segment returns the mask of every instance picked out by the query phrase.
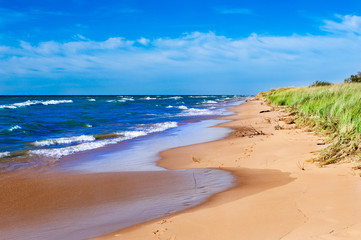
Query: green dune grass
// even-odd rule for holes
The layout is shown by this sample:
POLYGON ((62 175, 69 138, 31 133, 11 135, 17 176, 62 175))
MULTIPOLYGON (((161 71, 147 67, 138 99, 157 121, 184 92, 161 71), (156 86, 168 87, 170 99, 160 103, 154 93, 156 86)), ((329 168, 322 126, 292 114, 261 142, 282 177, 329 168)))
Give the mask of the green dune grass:
POLYGON ((288 107, 290 111, 294 112, 297 118, 296 121, 300 126, 310 126, 318 132, 329 136, 328 141, 330 144, 320 155, 320 161, 325 164, 336 162, 343 159, 348 156, 356 157, 361 146, 361 83, 349 83, 347 84, 338 84, 327 86, 295 88, 284 88, 260 93, 259 95, 266 98, 268 102, 274 105, 288 107))

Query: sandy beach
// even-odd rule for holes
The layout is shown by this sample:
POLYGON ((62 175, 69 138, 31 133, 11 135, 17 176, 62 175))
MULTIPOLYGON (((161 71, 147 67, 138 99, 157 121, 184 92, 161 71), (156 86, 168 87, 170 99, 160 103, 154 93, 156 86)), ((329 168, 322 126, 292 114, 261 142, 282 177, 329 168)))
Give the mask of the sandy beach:
POLYGON ((361 193, 359 173, 352 170, 350 164, 337 164, 320 167, 310 161, 324 147, 322 138, 311 132, 300 129, 293 124, 287 124, 281 120, 287 113, 273 110, 261 101, 250 100, 245 103, 230 109, 235 114, 222 118, 228 121, 216 126, 234 129, 232 133, 224 139, 170 149, 159 153, 160 159, 156 164, 171 171, 148 171, 93 173, 57 171, 55 166, 51 166, 5 173, 1 175, 0 223, 1 239, 82 239, 99 235, 95 239, 237 239, 361 239, 361 210, 359 206, 361 193), (207 197, 212 191, 219 192, 230 180, 229 173, 234 176, 233 187, 225 191, 207 197), (225 185, 219 184, 226 180, 225 185), (204 197, 209 198, 203 203, 204 197))
POLYGON ((361 240, 361 1, 239 1, 235 0, 163 1, 134 0, 130 1, 38 0, 0 0, 0 179, 0 240, 336 240, 361 240))
POLYGON ((260 112, 271 108, 259 101, 249 101, 230 110, 236 113, 226 118, 232 121, 220 125, 235 130, 228 138, 212 142, 171 149, 161 153, 162 158, 157 164, 168 169, 216 168, 231 171, 237 178, 237 185, 230 190, 214 195, 204 204, 180 213, 134 226, 95 239, 198 239, 339 239, 361 239, 361 209, 359 205, 361 198, 361 179, 358 172, 353 171, 350 164, 337 164, 320 167, 310 161, 325 145, 317 144, 324 140, 311 132, 296 128, 294 124, 286 124, 279 119, 287 114, 279 111, 260 112))

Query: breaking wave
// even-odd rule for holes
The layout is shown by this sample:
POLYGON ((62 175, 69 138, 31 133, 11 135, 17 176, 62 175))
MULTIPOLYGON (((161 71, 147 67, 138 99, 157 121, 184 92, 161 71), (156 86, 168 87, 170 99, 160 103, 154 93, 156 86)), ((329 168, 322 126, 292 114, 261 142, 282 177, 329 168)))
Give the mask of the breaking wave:
POLYGON ((188 107, 183 105, 179 106, 174 106, 170 105, 165 108, 177 108, 183 110, 189 109, 188 108, 188 107))
POLYGON ((213 111, 212 111, 208 109, 200 109, 194 108, 191 108, 184 110, 180 113, 179 112, 178 116, 191 116, 208 115, 215 115, 218 113, 213 111))
POLYGON ((0 109, 6 108, 11 109, 15 109, 20 107, 24 107, 28 106, 41 104, 44 105, 52 105, 64 103, 73 103, 73 101, 71 100, 48 100, 44 101, 34 100, 26 100, 28 101, 17 103, 5 105, 0 105, 0 109))
POLYGON ((82 136, 66 137, 59 138, 53 139, 44 140, 38 141, 36 141, 32 144, 35 146, 44 146, 59 145, 63 145, 75 143, 87 142, 94 141, 96 140, 94 136, 88 135, 80 135, 82 136))
POLYGON ((21 129, 21 126, 17 125, 13 126, 7 130, 10 131, 11 131, 11 132, 15 130, 21 129))
POLYGON ((10 156, 10 152, 0 152, 0 158, 2 158, 10 156))
POLYGON ((110 144, 114 144, 123 141, 129 140, 138 137, 145 136, 151 133, 160 132, 164 131, 168 129, 177 127, 179 125, 175 122, 164 122, 162 123, 158 123, 152 124, 145 126, 143 130, 126 131, 108 134, 109 137, 115 137, 113 138, 107 138, 106 135, 101 135, 105 137, 102 137, 90 135, 84 135, 75 137, 63 138, 51 139, 47 140, 37 141, 33 143, 36 146, 42 146, 40 147, 55 145, 63 144, 80 143, 76 145, 58 148, 38 149, 29 151, 30 155, 41 155, 43 156, 61 158, 59 157, 82 151, 96 149, 110 144))
POLYGON ((129 101, 134 101, 134 98, 130 97, 123 97, 119 99, 115 99, 107 100, 105 101, 110 103, 113 102, 119 102, 123 103, 129 101))

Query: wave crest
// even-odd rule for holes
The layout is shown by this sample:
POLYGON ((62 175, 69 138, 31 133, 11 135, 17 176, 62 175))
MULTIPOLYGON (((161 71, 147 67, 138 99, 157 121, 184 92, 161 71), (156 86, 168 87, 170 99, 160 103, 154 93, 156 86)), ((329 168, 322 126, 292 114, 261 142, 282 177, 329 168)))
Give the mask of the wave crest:
POLYGON ((11 132, 15 130, 21 129, 22 127, 18 125, 16 125, 11 127, 7 130, 10 131, 11 131, 11 132))
POLYGON ((2 158, 10 156, 10 152, 0 152, 0 158, 2 158))
POLYGON ((44 101, 34 100, 26 100, 28 101, 17 103, 5 105, 0 105, 0 109, 6 108, 11 109, 15 109, 20 107, 24 107, 28 106, 41 104, 44 105, 52 105, 64 103, 73 103, 73 100, 48 100, 44 101))
POLYGON ((160 132, 164 131, 168 129, 173 128, 178 126, 177 122, 164 122, 162 123, 158 123, 147 125, 143 130, 127 131, 120 132, 106 135, 98 135, 98 138, 93 136, 85 135, 74 137, 53 139, 45 140, 34 142, 34 145, 39 146, 48 146, 60 144, 70 144, 75 142, 81 144, 77 144, 77 145, 59 148, 43 149, 39 149, 28 151, 33 155, 43 155, 43 156, 59 158, 63 156, 71 154, 82 151, 90 150, 106 146, 106 145, 113 144, 123 141, 132 139, 138 137, 145 136, 151 133, 160 132), (108 138, 111 136, 116 138, 108 138))
POLYGON ((80 135, 82 136, 66 137, 58 138, 45 140, 37 141, 36 141, 32 144, 35 146, 44 146, 59 145, 76 143, 85 142, 89 142, 94 141, 96 140, 94 136, 86 135, 80 135))
POLYGON ((178 116, 191 116, 208 115, 216 115, 217 113, 212 111, 208 109, 188 108, 190 109, 183 110, 180 114, 179 112, 178 116))

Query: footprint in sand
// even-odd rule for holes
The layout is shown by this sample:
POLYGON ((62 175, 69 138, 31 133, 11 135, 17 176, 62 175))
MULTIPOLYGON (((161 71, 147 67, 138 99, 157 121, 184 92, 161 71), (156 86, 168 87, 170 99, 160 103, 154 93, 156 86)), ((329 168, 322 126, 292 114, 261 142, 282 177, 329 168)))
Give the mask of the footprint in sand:
POLYGON ((160 228, 154 231, 153 230, 153 234, 158 238, 156 239, 160 239, 161 235, 165 233, 167 230, 167 228, 160 228))
POLYGON ((159 224, 163 224, 167 222, 168 221, 164 219, 160 222, 157 223, 159 224))

